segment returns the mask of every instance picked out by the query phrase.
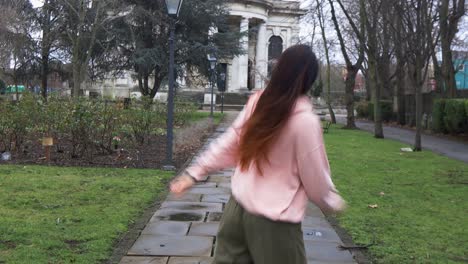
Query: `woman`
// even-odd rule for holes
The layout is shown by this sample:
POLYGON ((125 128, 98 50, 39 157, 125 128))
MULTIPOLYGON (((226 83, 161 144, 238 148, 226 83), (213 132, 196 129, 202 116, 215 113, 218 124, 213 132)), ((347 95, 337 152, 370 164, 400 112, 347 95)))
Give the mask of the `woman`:
POLYGON ((197 159, 196 165, 188 168, 185 173, 171 183, 171 191, 176 194, 182 194, 196 182, 204 180, 208 172, 230 167, 237 167, 232 179, 232 196, 225 209, 217 238, 217 246, 213 263, 218 264, 232 263, 279 264, 305 264, 306 260, 301 225, 309 199, 324 211, 335 212, 343 210, 345 206, 344 200, 338 195, 330 177, 330 170, 324 145, 320 120, 312 111, 312 105, 306 94, 311 88, 318 74, 318 62, 310 47, 305 45, 296 45, 284 51, 276 65, 266 89, 251 96, 247 104, 231 127, 197 159))

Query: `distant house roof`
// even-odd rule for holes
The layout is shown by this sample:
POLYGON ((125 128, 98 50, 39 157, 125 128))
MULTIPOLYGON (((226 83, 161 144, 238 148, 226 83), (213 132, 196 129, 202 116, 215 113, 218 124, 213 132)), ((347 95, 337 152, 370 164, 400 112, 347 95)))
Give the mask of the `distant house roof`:
POLYGON ((468 51, 458 51, 454 50, 453 49, 452 54, 453 59, 460 60, 468 60, 468 51))

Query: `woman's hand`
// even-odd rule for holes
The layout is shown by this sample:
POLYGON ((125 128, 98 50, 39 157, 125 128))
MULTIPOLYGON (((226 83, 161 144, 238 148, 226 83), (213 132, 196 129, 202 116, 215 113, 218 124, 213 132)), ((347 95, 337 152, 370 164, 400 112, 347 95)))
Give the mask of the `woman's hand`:
POLYGON ((176 177, 175 179, 171 181, 170 186, 170 191, 177 196, 181 196, 182 195, 195 184, 195 179, 186 173, 185 173, 180 176, 176 177))
POLYGON ((326 205, 322 209, 325 213, 329 213, 336 214, 344 212, 347 208, 348 207, 346 201, 338 194, 336 190, 334 190, 329 192, 329 193, 325 199, 323 200, 326 205))

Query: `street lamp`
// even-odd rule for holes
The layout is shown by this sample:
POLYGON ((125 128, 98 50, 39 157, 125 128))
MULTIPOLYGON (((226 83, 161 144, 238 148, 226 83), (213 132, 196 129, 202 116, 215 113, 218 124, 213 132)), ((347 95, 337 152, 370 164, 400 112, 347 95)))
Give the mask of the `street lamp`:
POLYGON ((217 58, 212 54, 208 54, 208 56, 207 57, 210 65, 211 73, 211 104, 210 113, 210 117, 213 117, 214 99, 214 84, 215 70, 217 62, 217 58))
POLYGON ((221 112, 223 115, 224 111, 224 95, 226 88, 225 89, 226 81, 226 73, 222 72, 223 73, 219 74, 219 77, 217 85, 218 85, 218 91, 222 92, 221 93, 221 112))
POLYGON ((174 99, 174 50, 175 28, 175 20, 178 16, 180 11, 183 0, 166 0, 166 3, 168 14, 171 17, 170 22, 170 32, 169 43, 170 47, 169 66, 169 85, 167 103, 167 125, 166 160, 166 164, 164 167, 165 170, 174 170, 175 168, 173 164, 173 127, 174 99))

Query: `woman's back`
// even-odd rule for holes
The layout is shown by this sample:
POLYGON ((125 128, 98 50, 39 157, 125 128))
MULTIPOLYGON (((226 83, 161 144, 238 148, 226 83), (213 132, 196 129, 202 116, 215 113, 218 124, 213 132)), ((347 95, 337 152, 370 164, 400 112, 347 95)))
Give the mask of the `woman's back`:
MULTIPOLYGON (((254 214, 262 215, 270 219, 291 222, 300 222, 304 215, 308 198, 314 199, 316 204, 322 205, 320 190, 328 191, 334 188, 330 180, 326 180, 329 176, 329 166, 324 150, 320 121, 312 111, 312 104, 307 96, 303 96, 298 99, 293 111, 277 139, 268 153, 268 161, 261 166, 262 170, 261 174, 253 164, 246 170, 242 170, 238 165, 232 180, 232 192, 237 201, 244 206, 246 210, 254 214), (309 193, 305 188, 305 184, 310 188, 309 193)), ((258 100, 262 93, 254 94, 243 112, 233 126, 231 133, 235 133, 235 141, 239 140, 244 125, 252 113, 258 100)), ((218 153, 213 161, 219 164, 232 162, 232 157, 227 156, 227 160, 222 160, 223 155, 218 153)), ((222 145, 226 146, 230 145, 228 136, 226 141, 221 139, 212 147, 220 149, 222 145)), ((236 153, 237 142, 230 149, 226 149, 225 153, 236 153)), ((201 157, 199 163, 208 164, 210 160, 203 160, 210 155, 201 157)))

